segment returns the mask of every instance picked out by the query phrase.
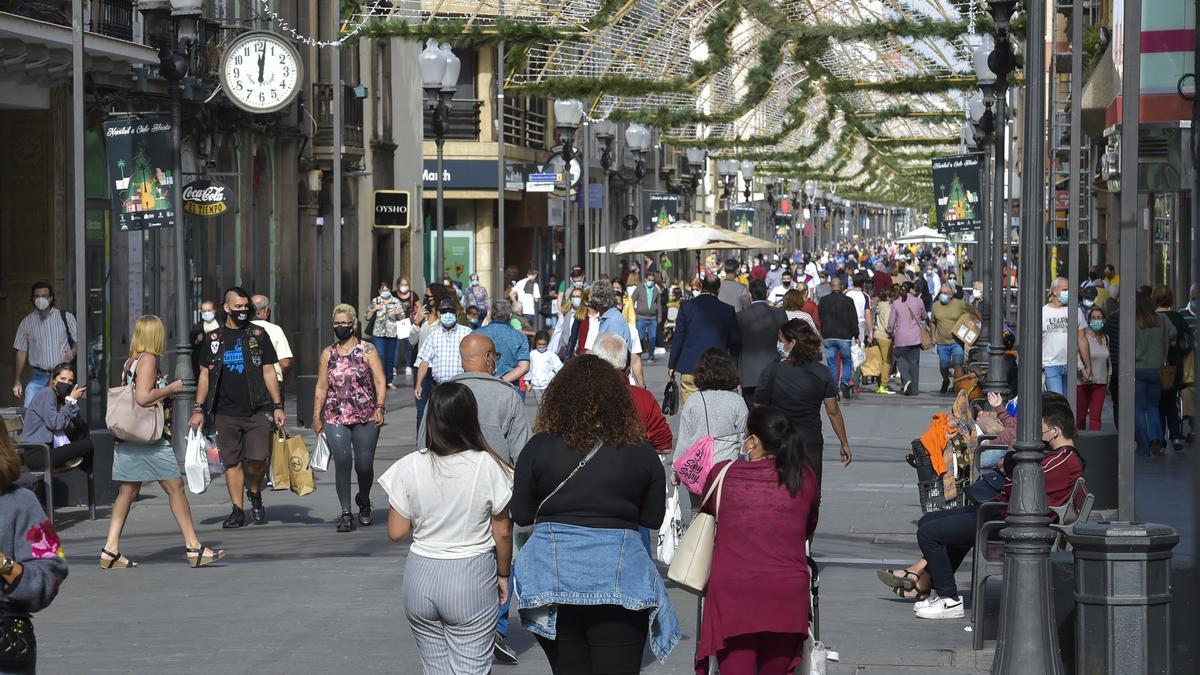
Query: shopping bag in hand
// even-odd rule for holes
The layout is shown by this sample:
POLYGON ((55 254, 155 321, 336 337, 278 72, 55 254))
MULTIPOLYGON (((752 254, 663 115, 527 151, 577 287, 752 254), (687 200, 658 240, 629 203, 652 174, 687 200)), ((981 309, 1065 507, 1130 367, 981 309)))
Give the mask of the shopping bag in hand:
POLYGON ((657 545, 657 559, 664 564, 670 565, 683 534, 683 525, 678 486, 670 487, 666 499, 666 516, 658 532, 657 545))
POLYGON ((284 430, 278 430, 273 436, 270 461, 271 481, 274 490, 290 490, 290 462, 287 442, 289 438, 284 430))
POLYGON ((308 449, 302 438, 298 436, 286 436, 286 430, 281 430, 287 450, 288 462, 288 484, 291 491, 301 497, 315 491, 315 478, 310 463, 310 458, 308 449))
POLYGON ((325 433, 318 434, 316 447, 312 453, 310 461, 311 468, 315 470, 324 472, 328 470, 328 464, 330 457, 330 452, 327 443, 325 433))
POLYGON ((854 369, 860 368, 866 361, 866 354, 864 348, 856 338, 851 347, 852 365, 854 369))
POLYGON ((201 494, 205 492, 211 481, 211 477, 207 457, 207 442, 202 432, 195 429, 189 429, 185 453, 184 467, 189 489, 193 494, 201 494))
POLYGON ((666 385, 663 396, 661 411, 665 416, 672 416, 678 412, 680 395, 679 390, 679 384, 673 376, 666 385))

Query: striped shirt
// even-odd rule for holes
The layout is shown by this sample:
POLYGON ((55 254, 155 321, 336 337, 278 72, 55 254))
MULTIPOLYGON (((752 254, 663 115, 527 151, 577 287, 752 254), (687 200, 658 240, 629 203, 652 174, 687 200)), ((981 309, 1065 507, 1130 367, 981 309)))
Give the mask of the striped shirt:
POLYGON ((445 382, 463 371, 460 344, 463 339, 472 332, 470 328, 461 324, 457 324, 449 330, 436 325, 421 341, 418 353, 418 360, 429 364, 431 374, 436 382, 445 382))
POLYGON ((12 349, 27 352, 29 365, 33 368, 45 371, 49 371, 66 360, 66 353, 69 348, 67 330, 73 340, 78 335, 75 316, 52 307, 44 319, 37 309, 27 314, 18 326, 12 349))

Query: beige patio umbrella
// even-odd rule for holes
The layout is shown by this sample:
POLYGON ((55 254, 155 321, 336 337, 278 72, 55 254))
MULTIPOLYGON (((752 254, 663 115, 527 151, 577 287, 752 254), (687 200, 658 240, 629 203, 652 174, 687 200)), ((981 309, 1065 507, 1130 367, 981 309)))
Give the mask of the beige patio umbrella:
POLYGON ((603 246, 592 249, 591 253, 608 253, 619 255, 687 250, 692 251, 715 249, 742 249, 773 248, 777 246, 772 242, 699 222, 679 221, 671 225, 637 237, 614 243, 609 249, 603 246))

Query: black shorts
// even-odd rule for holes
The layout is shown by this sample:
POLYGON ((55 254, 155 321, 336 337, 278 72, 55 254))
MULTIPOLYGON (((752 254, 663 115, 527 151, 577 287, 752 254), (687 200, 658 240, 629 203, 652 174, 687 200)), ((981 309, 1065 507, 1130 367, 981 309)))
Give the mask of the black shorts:
POLYGON ((243 459, 266 462, 270 455, 274 425, 273 419, 265 413, 258 413, 248 417, 236 417, 217 414, 213 423, 217 434, 217 443, 223 464, 227 467, 239 465, 243 459))

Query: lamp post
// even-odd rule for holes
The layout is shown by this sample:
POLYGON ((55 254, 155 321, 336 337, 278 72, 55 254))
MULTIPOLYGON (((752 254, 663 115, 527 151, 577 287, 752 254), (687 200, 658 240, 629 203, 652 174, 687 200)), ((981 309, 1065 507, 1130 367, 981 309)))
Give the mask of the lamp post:
MULTIPOLYGON (((573 217, 574 205, 571 199, 571 190, 573 183, 573 174, 571 168, 571 163, 575 156, 574 141, 576 132, 579 127, 583 114, 583 106, 580 101, 572 99, 554 101, 556 131, 561 148, 560 155, 563 161, 565 181, 564 214, 564 244, 565 252, 564 261, 565 269, 568 273, 573 264, 574 256, 573 217)), ((563 278, 569 276, 564 273, 563 278)))
POLYGON ((447 43, 438 44, 434 38, 426 41, 426 48, 418 55, 418 65, 435 135, 436 153, 436 219, 437 239, 433 277, 426 282, 433 282, 445 274, 444 209, 444 189, 443 176, 444 142, 449 129, 450 102, 455 91, 461 64, 447 43))
MULTIPOLYGON (((603 197, 601 211, 601 240, 605 250, 605 256, 609 255, 608 249, 611 240, 610 215, 609 207, 610 197, 610 175, 613 162, 612 144, 615 139, 615 124, 606 120, 601 120, 590 124, 596 139, 601 142, 601 151, 600 162, 602 169, 603 197)), ((597 273, 596 278, 600 278, 597 273)))
MULTIPOLYGON (((183 381, 183 388, 173 399, 172 415, 174 420, 187 420, 191 415, 196 391, 190 367, 191 347, 187 340, 189 325, 189 306, 187 288, 187 270, 185 224, 180 198, 182 187, 181 140, 181 83, 188 74, 189 53, 197 39, 199 20, 202 10, 202 0, 142 0, 138 5, 139 11, 143 13, 146 24, 145 32, 157 41, 159 50, 159 74, 168 81, 172 126, 174 201, 172 207, 175 215, 174 250, 176 309, 175 323, 176 341, 174 365, 174 378, 183 381)), ((185 455, 187 433, 174 433, 172 440, 176 457, 181 459, 185 455)))
POLYGON ((690 171, 690 218, 695 221, 696 215, 695 201, 699 186, 705 174, 705 166, 707 162, 707 154, 706 150, 696 147, 687 147, 686 152, 687 161, 690 171))
MULTIPOLYGON (((1026 78, 1023 126, 1023 165, 1021 197, 1021 263, 1019 341, 1021 352, 1018 381, 1020 408, 1009 512, 1001 535, 1005 544, 1005 555, 1000 631, 992 672, 997 674, 1054 675, 1062 673, 1050 586, 1049 553, 1056 535, 1050 528, 1041 462, 1046 448, 1042 440, 1041 325, 1039 314, 1045 286, 1043 265, 1045 117, 1045 86, 1041 74, 1045 72, 1046 0, 1025 0, 1026 39, 1024 72, 1032 74, 1026 78)), ((1015 4, 993 0, 992 7, 1015 4)))
POLYGON ((731 159, 721 159, 717 161, 718 174, 720 178, 722 186, 722 193, 721 197, 726 201, 727 215, 727 228, 733 231, 733 214, 734 184, 739 167, 739 161, 731 159))
POLYGON ((1016 4, 1015 0, 991 0, 990 5, 996 28, 993 46, 989 54, 975 53, 974 65, 985 103, 992 99, 992 127, 994 131, 992 187, 992 205, 990 221, 990 261, 982 266, 993 274, 991 286, 986 286, 987 299, 983 306, 991 308, 991 321, 988 325, 988 371, 983 387, 988 392, 1004 392, 1008 387, 1005 369, 1003 330, 1005 312, 1004 279, 1006 213, 1004 207, 1006 142, 1005 135, 1006 125, 1008 74, 1016 67, 1011 44, 1009 23, 1016 4))
POLYGON ((642 181, 646 174, 644 158, 651 145, 651 131, 645 126, 638 123, 631 123, 625 129, 625 140, 630 149, 635 155, 635 168, 634 173, 636 181, 634 194, 635 210, 640 224, 641 218, 644 214, 642 206, 642 181))

